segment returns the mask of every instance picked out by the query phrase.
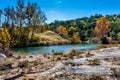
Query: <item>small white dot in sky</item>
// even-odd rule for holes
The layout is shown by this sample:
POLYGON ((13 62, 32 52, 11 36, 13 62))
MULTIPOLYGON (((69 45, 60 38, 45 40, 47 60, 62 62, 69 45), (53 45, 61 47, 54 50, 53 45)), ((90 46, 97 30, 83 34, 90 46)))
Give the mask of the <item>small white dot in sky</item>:
POLYGON ((61 0, 59 0, 58 3, 61 4, 62 3, 61 0))

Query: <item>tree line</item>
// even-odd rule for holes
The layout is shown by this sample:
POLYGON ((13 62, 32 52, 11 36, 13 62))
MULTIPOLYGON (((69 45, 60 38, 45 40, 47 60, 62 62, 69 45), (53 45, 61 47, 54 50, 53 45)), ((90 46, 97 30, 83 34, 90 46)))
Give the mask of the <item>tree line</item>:
POLYGON ((105 17, 109 22, 109 26, 111 30, 109 31, 111 32, 109 32, 107 37, 111 37, 113 40, 117 40, 117 42, 119 38, 118 37, 119 33, 120 35, 120 14, 108 15, 104 16, 100 14, 97 14, 93 15, 89 17, 84 17, 76 19, 69 20, 65 21, 60 21, 56 20, 48 25, 49 26, 51 30, 56 31, 55 29, 60 26, 62 26, 60 25, 64 26, 69 32, 72 27, 73 31, 77 30, 76 31, 79 36, 80 36, 82 41, 85 41, 93 38, 94 36, 95 38, 95 27, 97 23, 96 24, 97 20, 98 20, 102 17, 105 17))

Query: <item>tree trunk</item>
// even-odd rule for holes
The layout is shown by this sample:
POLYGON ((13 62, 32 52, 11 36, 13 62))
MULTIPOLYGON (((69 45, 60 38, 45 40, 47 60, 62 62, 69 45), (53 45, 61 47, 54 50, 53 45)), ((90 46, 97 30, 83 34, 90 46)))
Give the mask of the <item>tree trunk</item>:
POLYGON ((1 25, 1 13, 0 15, 0 27, 1 25))
POLYGON ((22 20, 20 20, 20 27, 22 27, 22 20))

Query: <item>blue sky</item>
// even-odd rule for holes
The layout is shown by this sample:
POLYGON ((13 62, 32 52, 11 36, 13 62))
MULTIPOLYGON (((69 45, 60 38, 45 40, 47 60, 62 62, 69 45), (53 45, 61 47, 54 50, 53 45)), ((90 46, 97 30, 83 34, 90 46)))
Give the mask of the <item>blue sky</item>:
MULTIPOLYGON (((55 20, 65 20, 78 18, 83 17, 88 17, 95 14, 104 14, 102 15, 111 14, 119 14, 120 12, 120 0, 30 0, 33 2, 37 2, 38 4, 42 9, 45 13, 47 17, 48 21, 47 19, 47 23, 51 22, 55 20)), ((0 0, 0 9, 2 9, 8 6, 15 5, 16 1, 17 0, 0 0)))

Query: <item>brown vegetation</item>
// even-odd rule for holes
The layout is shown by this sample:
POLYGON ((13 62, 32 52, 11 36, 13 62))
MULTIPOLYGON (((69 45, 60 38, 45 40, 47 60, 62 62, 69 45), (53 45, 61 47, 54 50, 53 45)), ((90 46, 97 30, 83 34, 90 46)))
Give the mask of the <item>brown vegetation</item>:
POLYGON ((111 23, 104 17, 100 18, 96 23, 95 32, 96 36, 100 37, 101 38, 105 37, 110 31, 109 24, 111 23))

